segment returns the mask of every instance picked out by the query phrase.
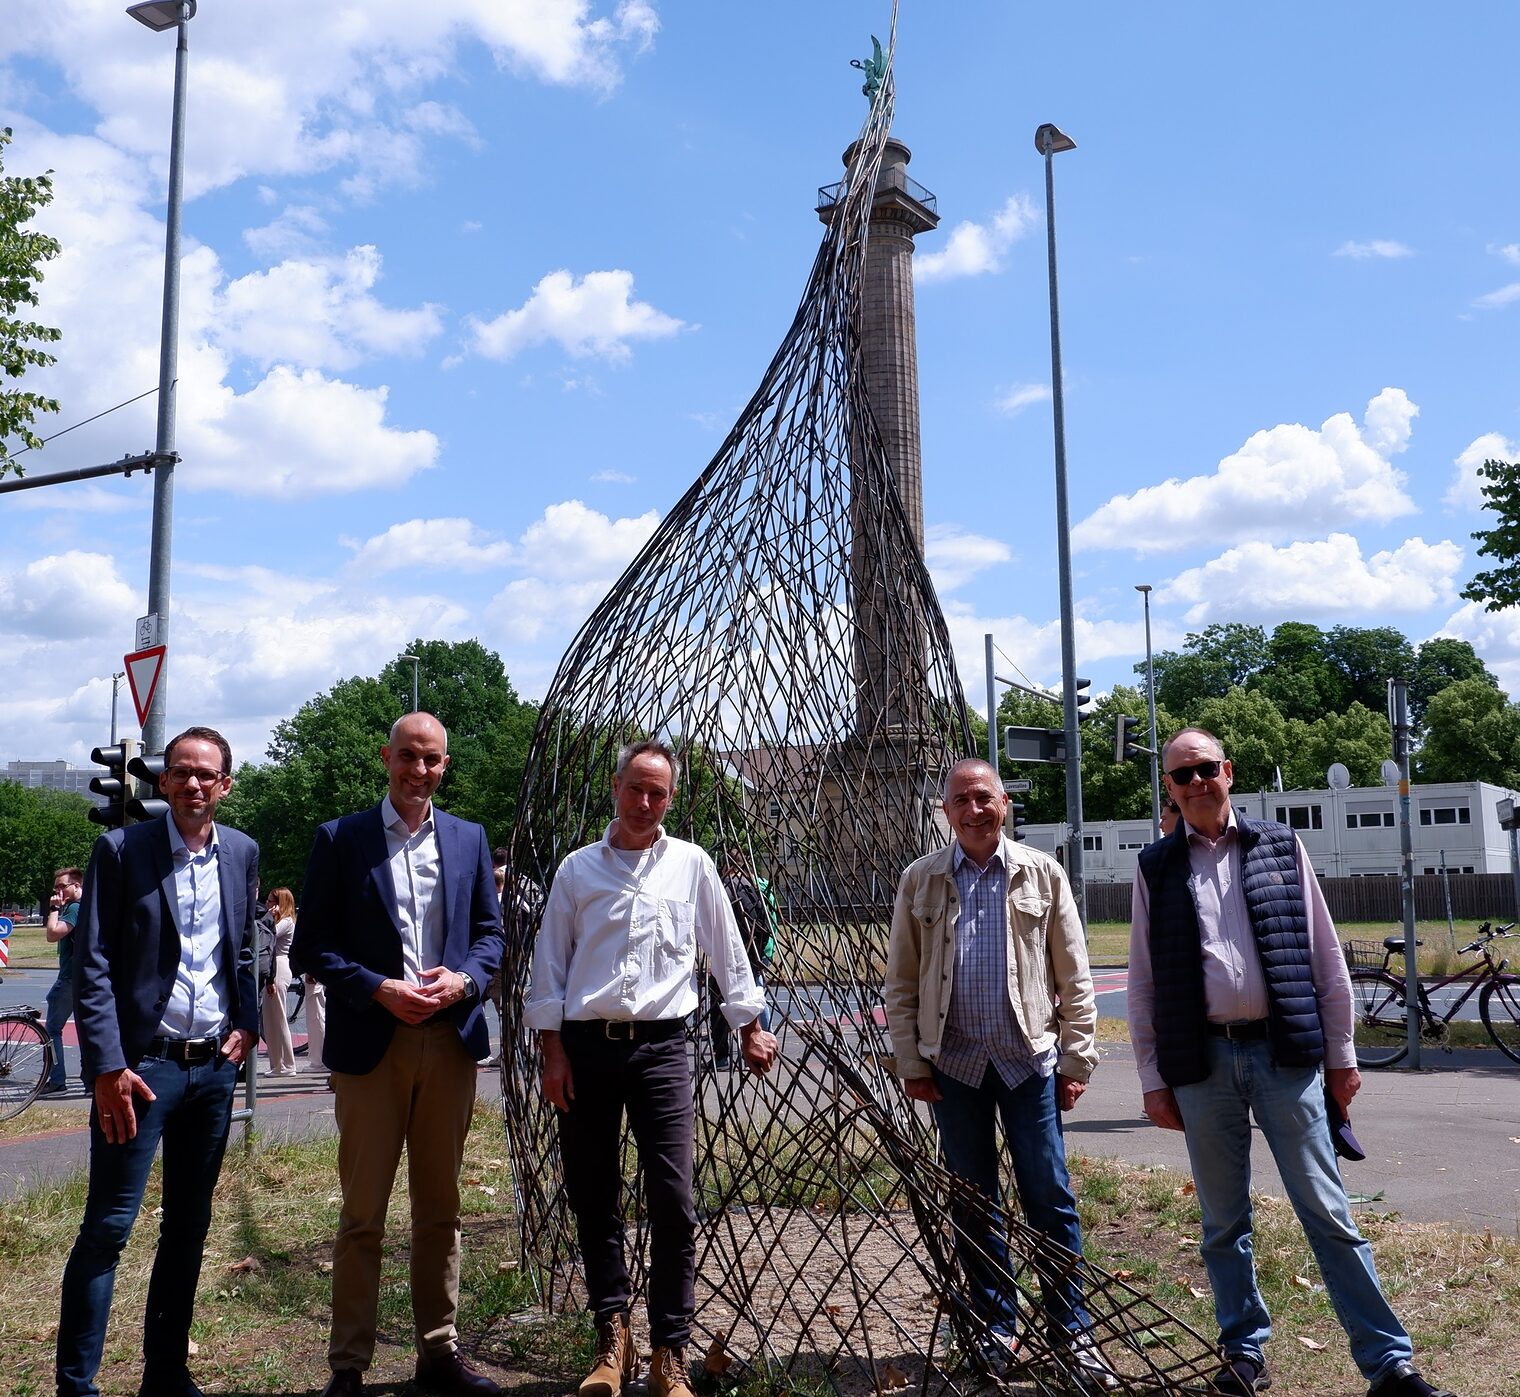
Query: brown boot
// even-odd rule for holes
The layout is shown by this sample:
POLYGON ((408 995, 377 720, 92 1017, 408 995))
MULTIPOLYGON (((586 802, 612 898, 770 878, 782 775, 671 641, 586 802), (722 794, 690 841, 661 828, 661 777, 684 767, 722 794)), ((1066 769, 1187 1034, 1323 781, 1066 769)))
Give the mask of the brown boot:
POLYGON ((676 1347, 656 1347, 652 1352, 648 1385, 649 1397, 693 1397, 683 1350, 676 1347))
POLYGON ((620 1314, 597 1327, 597 1359, 592 1371, 579 1386, 579 1397, 619 1397, 624 1385, 638 1375, 638 1355, 631 1338, 628 1315, 620 1314))

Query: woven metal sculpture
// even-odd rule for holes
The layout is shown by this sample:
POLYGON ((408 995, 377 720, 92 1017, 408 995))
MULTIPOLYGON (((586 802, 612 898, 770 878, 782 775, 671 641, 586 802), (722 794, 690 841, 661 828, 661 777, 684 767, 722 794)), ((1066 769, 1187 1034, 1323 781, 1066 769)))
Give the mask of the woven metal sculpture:
MULTIPOLYGON (((767 979, 782 1056, 768 1079, 713 1069, 704 1011, 691 1026, 697 1096, 698 1330, 709 1344, 708 1372, 854 1391, 912 1386, 958 1391, 987 1377, 987 1332, 968 1305, 950 1207, 988 1207, 940 1168, 932 1124, 903 1097, 892 1071, 879 994, 892 897, 903 867, 947 838, 938 804, 943 775, 971 746, 948 634, 873 419, 860 362, 858 325, 867 225, 894 102, 890 44, 883 60, 866 65, 871 106, 795 319, 751 400, 719 451, 574 639, 547 694, 528 763, 508 875, 546 888, 565 853, 599 836, 611 814, 610 779, 620 743, 660 735, 681 749, 686 763, 668 829, 715 852, 739 847, 776 896, 782 926, 767 979)), ((1130 1391, 1201 1391, 1213 1357, 1206 1342, 1126 1284, 1078 1261, 1023 1226, 1010 1205, 1010 1289, 1020 1291, 1028 1324, 1008 1381, 1028 1392, 1081 1391, 1043 1332, 1038 1278, 1079 1266, 1102 1349, 1130 1391)), ((539 1093, 537 1044, 508 1017, 504 1055, 505 1117, 517 1182, 524 1264, 535 1269, 549 1310, 576 1306, 578 1257, 562 1188, 553 1112, 539 1093)), ((506 1003, 522 1003, 533 948, 531 923, 504 967, 506 1003)), ((627 1197, 636 1287, 645 1243, 631 1162, 627 1197)))

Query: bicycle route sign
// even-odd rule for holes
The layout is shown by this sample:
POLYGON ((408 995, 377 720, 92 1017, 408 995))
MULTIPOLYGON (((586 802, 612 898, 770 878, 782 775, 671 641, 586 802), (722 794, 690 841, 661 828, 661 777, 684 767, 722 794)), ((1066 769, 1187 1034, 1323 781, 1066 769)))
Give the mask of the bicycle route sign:
POLYGON ((14 927, 12 920, 7 917, 0 916, 0 970, 9 966, 9 955, 8 940, 12 934, 14 927))

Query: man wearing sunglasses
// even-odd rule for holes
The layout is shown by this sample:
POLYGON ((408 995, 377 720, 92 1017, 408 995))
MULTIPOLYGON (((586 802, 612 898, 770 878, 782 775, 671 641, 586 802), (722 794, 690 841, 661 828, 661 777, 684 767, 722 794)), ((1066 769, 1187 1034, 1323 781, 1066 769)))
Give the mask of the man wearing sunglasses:
POLYGON ((1178 731, 1163 750, 1166 788, 1183 816, 1174 832, 1141 851, 1134 886, 1128 992, 1129 1021, 1147 1116, 1157 1127, 1184 1131, 1202 1215, 1202 1256, 1209 1274, 1225 1362, 1213 1379, 1215 1391, 1248 1396, 1271 1385, 1263 1350, 1271 1323, 1256 1282, 1251 1240, 1250 1117, 1266 1137, 1371 1397, 1444 1397, 1415 1371, 1411 1341, 1381 1292, 1370 1249, 1356 1228, 1338 1170, 1325 1108, 1326 1089, 1344 1112, 1361 1085, 1355 1064, 1349 976, 1321 890, 1298 837, 1284 825, 1245 818, 1231 806, 1232 767, 1217 739, 1203 728, 1178 731))
POLYGON ((98 838, 85 873, 73 964, 73 996, 85 1088, 92 1096, 89 1188, 81 1227, 62 1277, 56 1376, 59 1397, 95 1395, 118 1258, 137 1219, 158 1145, 163 1144, 162 1216, 142 1326, 142 1397, 200 1397, 187 1369, 189 1330, 215 1187, 229 1131, 237 1067, 254 1048, 259 1007, 251 949, 258 875, 258 846, 249 837, 214 820, 215 809, 231 788, 231 751, 224 737, 212 728, 192 727, 168 742, 160 785, 170 809, 165 817, 110 831, 98 838))

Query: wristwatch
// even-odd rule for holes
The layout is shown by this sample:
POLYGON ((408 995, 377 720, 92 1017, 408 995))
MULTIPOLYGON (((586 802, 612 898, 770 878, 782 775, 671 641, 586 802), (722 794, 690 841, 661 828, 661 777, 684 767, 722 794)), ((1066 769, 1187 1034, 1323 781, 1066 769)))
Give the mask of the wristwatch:
POLYGON ((473 979, 467 972, 459 972, 464 983, 464 996, 466 1001, 474 1000, 477 996, 477 988, 473 979))

